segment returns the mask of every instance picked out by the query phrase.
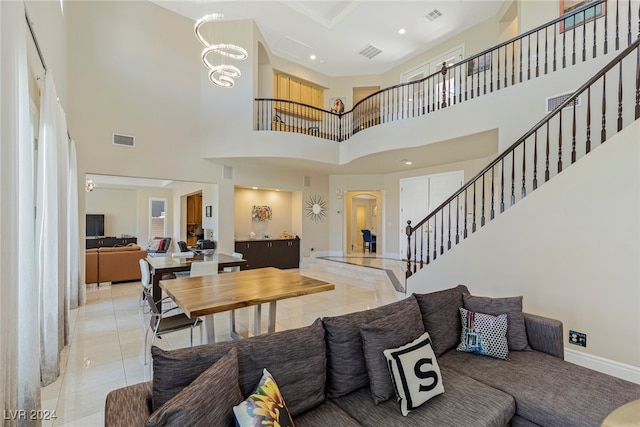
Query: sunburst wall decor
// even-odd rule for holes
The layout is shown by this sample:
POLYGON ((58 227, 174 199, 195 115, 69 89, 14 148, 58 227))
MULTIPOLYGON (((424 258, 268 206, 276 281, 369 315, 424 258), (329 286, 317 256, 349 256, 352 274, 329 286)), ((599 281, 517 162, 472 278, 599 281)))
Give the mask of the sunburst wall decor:
POLYGON ((305 210, 306 212, 306 216, 315 222, 322 221, 326 215, 326 209, 327 203, 321 196, 317 195, 312 195, 306 202, 305 210))

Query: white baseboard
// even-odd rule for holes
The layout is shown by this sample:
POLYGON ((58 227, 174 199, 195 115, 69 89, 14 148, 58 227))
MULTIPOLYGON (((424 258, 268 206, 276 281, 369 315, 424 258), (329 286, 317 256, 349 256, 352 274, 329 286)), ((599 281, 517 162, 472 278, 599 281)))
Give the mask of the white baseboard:
POLYGON ((585 353, 565 347, 565 360, 569 362, 607 374, 629 381, 640 384, 640 368, 635 366, 630 365, 593 355, 585 353))

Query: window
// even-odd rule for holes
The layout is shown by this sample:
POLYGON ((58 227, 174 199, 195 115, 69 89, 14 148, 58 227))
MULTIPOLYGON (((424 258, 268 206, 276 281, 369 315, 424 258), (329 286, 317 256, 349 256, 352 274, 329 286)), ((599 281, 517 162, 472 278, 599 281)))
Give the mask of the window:
POLYGON ((166 209, 167 199, 154 198, 150 198, 150 231, 149 236, 150 238, 157 237, 161 237, 166 236, 166 209))

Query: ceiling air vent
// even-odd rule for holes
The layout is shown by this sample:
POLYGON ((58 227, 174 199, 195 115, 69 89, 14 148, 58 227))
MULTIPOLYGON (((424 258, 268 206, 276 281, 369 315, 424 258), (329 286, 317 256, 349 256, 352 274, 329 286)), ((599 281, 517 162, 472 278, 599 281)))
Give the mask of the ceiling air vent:
POLYGON ((370 44, 367 44, 366 46, 361 49, 358 53, 364 56, 369 59, 372 59, 383 51, 370 44))
POLYGON ((435 9, 434 10, 430 12, 425 16, 429 21, 433 21, 442 16, 442 14, 439 10, 435 9))
POLYGON ((130 147, 135 147, 135 138, 136 137, 117 134, 113 134, 113 144, 116 145, 130 147))
MULTIPOLYGON (((549 113, 573 95, 574 91, 548 97, 545 100, 546 113, 549 113)), ((572 108, 574 103, 576 107, 581 107, 581 96, 578 96, 573 103, 570 103, 563 109, 572 108)))

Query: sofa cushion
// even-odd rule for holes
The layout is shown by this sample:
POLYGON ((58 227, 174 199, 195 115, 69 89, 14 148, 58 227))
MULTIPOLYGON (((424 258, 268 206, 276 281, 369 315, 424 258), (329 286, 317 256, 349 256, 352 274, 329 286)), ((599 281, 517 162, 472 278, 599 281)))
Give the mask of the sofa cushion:
POLYGON ((131 245, 129 246, 105 247, 103 247, 99 248, 100 253, 115 252, 137 251, 141 251, 142 249, 140 246, 136 245, 131 245))
POLYGON ((285 401, 279 389, 276 381, 267 369, 263 369, 263 374, 258 384, 250 396, 232 409, 235 417, 236 423, 239 427, 249 427, 265 425, 279 425, 282 427, 293 427, 293 422, 285 401))
POLYGON ((436 357, 457 346, 459 342, 459 338, 461 329, 460 316, 458 309, 463 306, 463 295, 470 293, 465 285, 459 285, 454 288, 444 290, 426 294, 414 294, 421 310, 425 331, 429 332, 436 357))
POLYGON ((507 338, 509 350, 530 350, 527 338, 525 322, 522 310, 522 296, 502 298, 493 298, 468 295, 464 295, 463 298, 464 307, 468 310, 489 314, 495 316, 502 314, 507 314, 508 323, 507 338))
POLYGON ((400 311, 367 324, 360 326, 365 360, 373 401, 377 404, 395 396, 395 391, 386 358, 382 351, 391 348, 398 347, 414 340, 424 333, 424 328, 420 311, 417 303, 408 306, 400 311))
POLYGON ((460 338, 460 342, 457 348, 458 351, 475 353, 489 356, 501 359, 508 360, 508 345, 506 337, 507 329, 507 315, 503 314, 498 316, 493 316, 460 308, 462 328, 460 338))
MULTIPOLYGON (((559 358, 537 351, 515 351, 510 353, 510 361, 506 363, 500 360, 486 357, 478 357, 472 354, 451 351, 438 358, 441 369, 454 369, 479 381, 513 396, 517 405, 517 414, 539 425, 554 426, 599 426, 608 414, 618 407, 630 401, 640 398, 640 385, 629 382, 564 361, 559 358)), ((447 393, 451 389, 447 381, 447 393)))
POLYGON ((322 319, 325 331, 327 354, 327 396, 332 397, 338 397, 356 390, 368 384, 368 378, 359 326, 363 325, 401 310, 414 303, 416 299, 412 296, 403 300, 372 309, 334 317, 326 317, 322 319))
POLYGON ((358 427, 362 425, 330 400, 325 400, 324 402, 310 410, 300 415, 294 419, 295 427, 325 427, 329 426, 350 427, 358 427))
POLYGON ((412 411, 437 395, 444 393, 444 388, 442 378, 431 343, 428 333, 424 333, 420 338, 398 348, 385 350, 384 354, 388 361, 403 417, 406 416, 412 411))
POLYGON ((148 418, 146 427, 158 427, 168 425, 196 426, 201 425, 233 426, 234 422, 232 408, 243 400, 238 383, 238 369, 237 350, 233 347, 229 352, 208 368, 189 385, 163 405, 148 418))
POLYGON ((440 365, 443 381, 446 385, 446 393, 435 397, 420 407, 411 412, 408 417, 403 417, 395 400, 391 399, 378 405, 374 404, 371 399, 369 389, 365 387, 347 395, 333 400, 341 408, 364 426, 376 427, 385 426, 422 427, 466 426, 501 427, 507 426, 515 411, 515 402, 511 396, 501 391, 485 385, 453 370, 440 365))
POLYGON ((238 349, 239 383, 243 396, 248 396, 261 378, 263 368, 267 368, 278 381, 279 387, 293 417, 315 406, 324 400, 326 361, 324 334, 321 322, 317 321, 311 326, 238 340, 167 351, 152 347, 153 363, 153 408, 156 409, 179 392, 233 347, 238 349))

